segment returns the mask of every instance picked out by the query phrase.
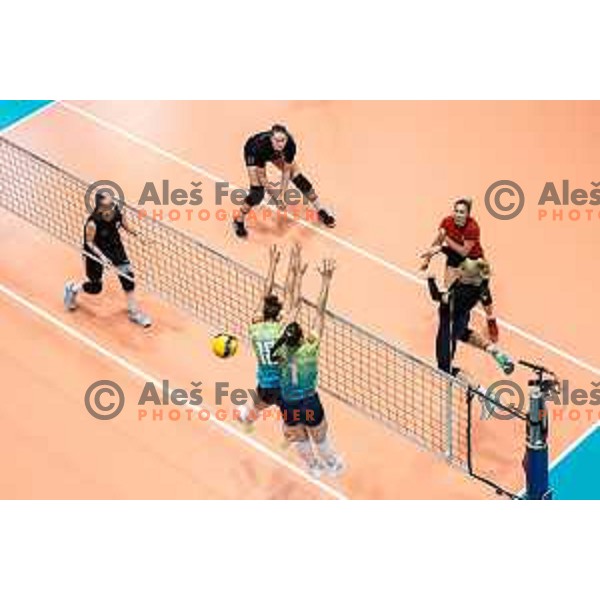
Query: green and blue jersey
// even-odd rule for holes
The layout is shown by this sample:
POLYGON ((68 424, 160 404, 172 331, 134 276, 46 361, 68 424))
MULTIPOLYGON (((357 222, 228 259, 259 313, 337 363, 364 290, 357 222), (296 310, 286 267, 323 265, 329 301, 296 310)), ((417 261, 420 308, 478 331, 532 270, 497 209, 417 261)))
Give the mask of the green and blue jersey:
POLYGON ((315 394, 318 384, 318 363, 320 348, 320 340, 313 335, 303 343, 294 352, 283 346, 276 352, 281 361, 281 390, 283 399, 287 401, 299 401, 315 394))
POLYGON ((281 369, 280 364, 271 359, 271 351, 276 342, 282 334, 284 328, 281 323, 274 321, 262 321, 249 326, 249 335, 254 352, 258 361, 257 372, 257 379, 258 385, 262 388, 269 389, 280 387, 281 369))

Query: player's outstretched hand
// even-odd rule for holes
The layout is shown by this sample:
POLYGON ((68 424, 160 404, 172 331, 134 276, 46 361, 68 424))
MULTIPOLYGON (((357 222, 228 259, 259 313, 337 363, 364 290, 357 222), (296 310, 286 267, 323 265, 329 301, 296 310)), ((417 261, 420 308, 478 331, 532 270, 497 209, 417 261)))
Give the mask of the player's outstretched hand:
POLYGON ((336 262, 332 259, 324 259, 321 264, 318 268, 318 271, 324 279, 331 279, 336 268, 336 262))
POLYGON ((270 247, 269 252, 269 256, 272 263, 277 264, 279 261, 281 257, 281 252, 276 244, 272 244, 270 247))

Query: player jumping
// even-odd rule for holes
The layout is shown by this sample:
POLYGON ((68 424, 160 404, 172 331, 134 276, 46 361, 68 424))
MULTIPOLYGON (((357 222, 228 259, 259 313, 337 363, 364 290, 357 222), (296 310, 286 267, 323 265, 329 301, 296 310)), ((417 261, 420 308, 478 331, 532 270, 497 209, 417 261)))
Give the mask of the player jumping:
POLYGON ((260 306, 249 328, 249 336, 257 361, 257 384, 253 410, 249 409, 247 405, 242 406, 240 412, 240 420, 250 426, 258 417, 261 411, 270 406, 280 406, 281 391, 280 386, 281 369, 279 364, 271 358, 271 352, 276 342, 282 335, 285 325, 285 317, 290 315, 291 306, 300 306, 294 295, 300 291, 301 285, 301 279, 305 272, 307 265, 301 266, 301 250, 300 245, 296 244, 291 251, 285 285, 283 303, 273 291, 277 267, 281 254, 276 245, 271 246, 269 256, 269 265, 260 306))
POLYGON ((493 343, 488 341, 475 331, 469 328, 469 324, 471 311, 479 301, 486 302, 489 291, 489 283, 490 271, 489 264, 482 258, 475 260, 467 258, 459 265, 458 276, 452 283, 446 292, 440 291, 433 276, 429 276, 427 280, 430 294, 433 300, 439 303, 439 323, 436 341, 436 353, 438 368, 454 375, 460 370, 452 367, 457 341, 461 341, 471 345, 491 355, 506 375, 510 374, 514 371, 515 365, 509 355, 503 352, 493 343))
POLYGON ((296 144, 292 136, 283 125, 273 125, 270 130, 253 135, 247 141, 244 147, 244 158, 249 180, 249 192, 240 209, 240 214, 233 221, 235 234, 240 238, 248 235, 244 220, 253 207, 260 205, 264 198, 266 190, 270 196, 281 204, 291 180, 294 185, 312 205, 317 212, 319 220, 326 226, 335 227, 335 219, 331 213, 321 206, 317 195, 310 181, 304 176, 295 160, 296 152, 296 144), (270 185, 267 178, 266 167, 268 161, 277 167, 282 175, 281 185, 279 189, 270 185))
POLYGON ((138 235, 129 225, 124 215, 110 196, 106 193, 98 193, 95 197, 95 209, 85 222, 83 244, 85 255, 85 267, 87 280, 81 283, 69 282, 65 285, 64 296, 64 305, 67 310, 74 310, 77 306, 77 297, 80 291, 93 295, 99 294, 102 290, 104 268, 114 267, 118 270, 120 284, 127 297, 128 316, 131 321, 148 328, 151 324, 151 319, 139 309, 134 293, 135 286, 133 273, 128 257, 121 239, 120 230, 122 229, 131 235, 138 235))
POLYGON ((284 423, 284 433, 286 440, 294 446, 310 473, 315 477, 319 477, 324 468, 332 475, 338 475, 343 469, 343 463, 331 446, 327 435, 328 427, 326 416, 317 391, 320 342, 323 334, 325 314, 330 285, 335 267, 334 261, 324 260, 319 270, 322 280, 320 295, 318 301, 315 328, 306 335, 298 321, 293 321, 287 326, 272 350, 272 357, 281 364, 281 410, 284 423))
MULTIPOLYGON (((454 204, 453 214, 446 217, 442 220, 436 237, 431 247, 420 256, 424 259, 421 269, 425 271, 428 267, 431 259, 434 255, 441 252, 446 255, 446 269, 444 285, 448 288, 458 275, 460 265, 465 258, 477 259, 484 258, 484 253, 480 241, 480 229, 475 219, 471 216, 472 202, 471 198, 460 198, 454 204)), ((486 314, 489 339, 493 342, 497 342, 499 337, 498 327, 494 314, 492 297, 489 291, 482 303, 486 314)))

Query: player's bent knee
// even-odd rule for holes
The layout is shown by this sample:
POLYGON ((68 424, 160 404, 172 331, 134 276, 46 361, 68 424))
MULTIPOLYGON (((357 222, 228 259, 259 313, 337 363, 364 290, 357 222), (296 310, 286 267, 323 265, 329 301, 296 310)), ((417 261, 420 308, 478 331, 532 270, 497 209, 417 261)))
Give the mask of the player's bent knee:
POLYGON ((102 290, 103 284, 101 280, 91 280, 84 282, 82 288, 85 293, 93 295, 99 294, 102 290))
POLYGON ((295 186, 302 194, 306 195, 310 194, 313 190, 312 184, 304 175, 300 173, 293 178, 292 181, 295 186))
POLYGON ((308 441, 308 433, 306 427, 301 424, 296 425, 284 425, 284 439, 290 443, 308 441))
POLYGON ((134 276, 135 276, 130 264, 128 263, 123 263, 117 267, 119 274, 119 280, 123 290, 126 292, 130 292, 134 291, 135 287, 134 276))
POLYGON ((245 200, 245 201, 250 207, 254 207, 258 205, 263 201, 265 194, 265 190, 264 186, 251 186, 249 193, 245 200))

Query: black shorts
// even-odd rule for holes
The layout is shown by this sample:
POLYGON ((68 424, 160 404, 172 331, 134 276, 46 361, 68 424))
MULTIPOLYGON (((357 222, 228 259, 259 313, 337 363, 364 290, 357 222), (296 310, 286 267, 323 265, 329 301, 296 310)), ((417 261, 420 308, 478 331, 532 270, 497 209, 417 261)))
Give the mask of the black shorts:
POLYGON ((282 397, 280 407, 284 423, 288 426, 303 425, 307 427, 316 427, 320 425, 324 419, 325 415, 318 393, 316 393, 299 401, 286 401, 282 397))
POLYGON ((463 261, 464 261, 466 257, 459 253, 447 247, 443 247, 442 251, 446 256, 446 266, 453 268, 458 268, 463 261))
POLYGON ((259 156, 256 148, 254 144, 249 140, 244 147, 244 159, 246 167, 252 167, 265 168, 267 162, 264 158, 259 156))
MULTIPOLYGON (((93 283, 98 283, 103 280, 104 266, 99 260, 85 256, 85 272, 88 280, 93 283)), ((118 263, 114 261, 112 257, 107 256, 111 261, 115 267, 122 269, 130 273, 129 278, 124 277, 119 274, 118 278, 122 288, 125 292, 133 291, 134 285, 130 278, 132 277, 129 262, 128 260, 118 263)))
POLYGON ((281 390, 279 387, 273 388, 262 388, 259 384, 256 389, 259 399, 265 404, 269 406, 280 406, 281 402, 281 390))

